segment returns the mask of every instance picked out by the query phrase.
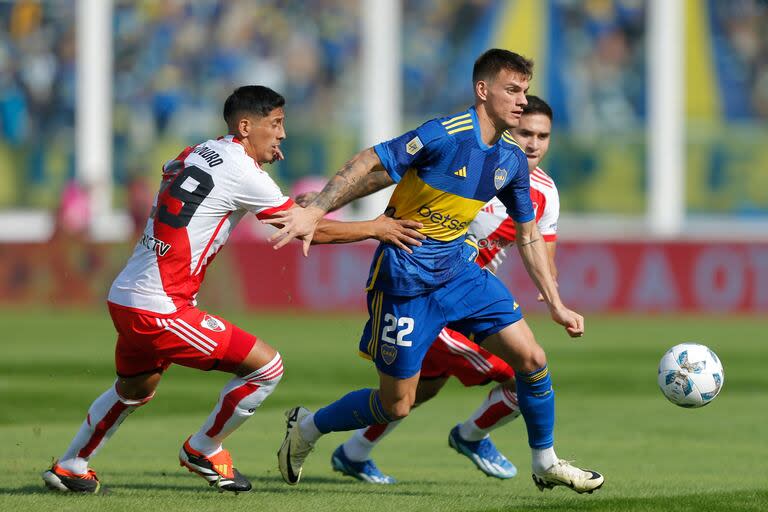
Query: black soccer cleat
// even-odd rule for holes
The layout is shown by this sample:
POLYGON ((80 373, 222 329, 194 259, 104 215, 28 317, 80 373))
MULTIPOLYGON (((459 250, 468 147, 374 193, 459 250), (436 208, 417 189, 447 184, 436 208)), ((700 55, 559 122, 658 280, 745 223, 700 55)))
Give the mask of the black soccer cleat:
POLYGON ((221 492, 228 491, 237 493, 251 491, 252 483, 233 466, 231 456, 227 450, 223 450, 215 455, 208 457, 191 447, 188 439, 183 445, 179 454, 180 465, 203 478, 213 487, 217 487, 221 492))
POLYGON ((62 468, 55 463, 51 468, 42 473, 42 477, 47 488, 54 491, 65 492, 92 493, 91 494, 98 493, 101 488, 100 482, 95 472, 91 468, 85 475, 78 475, 62 468))

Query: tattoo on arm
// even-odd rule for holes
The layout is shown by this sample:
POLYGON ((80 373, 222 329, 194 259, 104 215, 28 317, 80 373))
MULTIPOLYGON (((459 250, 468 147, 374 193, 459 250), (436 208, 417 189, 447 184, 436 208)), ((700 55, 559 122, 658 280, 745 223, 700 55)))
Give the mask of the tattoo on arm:
POLYGON ((326 211, 335 210, 356 199, 373 193, 393 183, 393 181, 381 165, 378 157, 371 148, 360 153, 347 162, 343 167, 329 182, 315 199, 312 204, 326 211))
POLYGON ((527 242, 523 243, 520 244, 520 247, 522 247, 530 245, 538 241, 540 239, 536 238, 538 239, 533 239, 527 242))
POLYGON ((352 188, 341 194, 335 202, 330 211, 336 210, 358 198, 364 197, 380 190, 394 183, 385 170, 379 171, 375 170, 366 175, 359 181, 357 186, 352 188))

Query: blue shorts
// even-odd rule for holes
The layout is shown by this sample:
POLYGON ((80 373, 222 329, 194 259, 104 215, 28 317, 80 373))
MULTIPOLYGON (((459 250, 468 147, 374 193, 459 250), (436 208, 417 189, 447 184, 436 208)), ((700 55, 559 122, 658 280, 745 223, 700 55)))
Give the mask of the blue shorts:
POLYGON ((447 283, 427 293, 411 297, 391 295, 375 290, 369 291, 367 298, 369 317, 360 340, 360 353, 365 357, 374 360, 378 369, 388 375, 398 378, 408 378, 420 371, 423 358, 432 343, 444 327, 448 326, 465 334, 474 334, 474 339, 478 342, 523 318, 522 312, 510 292, 496 276, 473 263, 468 263, 466 271, 461 273, 447 283))

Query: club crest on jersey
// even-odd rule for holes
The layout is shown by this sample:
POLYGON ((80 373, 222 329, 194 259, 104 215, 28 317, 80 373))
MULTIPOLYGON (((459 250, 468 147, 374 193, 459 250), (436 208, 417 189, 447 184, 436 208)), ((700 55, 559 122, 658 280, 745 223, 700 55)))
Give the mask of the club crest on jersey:
POLYGON ((385 344, 381 345, 380 349, 382 358, 387 365, 392 364, 396 358, 397 354, 397 348, 390 344, 385 344))
POLYGON ((216 318, 206 314, 201 322, 201 327, 202 327, 215 332, 223 332, 226 328, 223 322, 222 322, 216 318))
POLYGON ((423 144, 419 137, 415 136, 414 138, 409 141, 406 145, 406 149, 407 153, 411 155, 415 155, 419 150, 423 148, 423 144))
POLYGON ((496 189, 499 190, 503 187, 506 181, 508 173, 507 169, 497 168, 494 175, 494 184, 496 189))

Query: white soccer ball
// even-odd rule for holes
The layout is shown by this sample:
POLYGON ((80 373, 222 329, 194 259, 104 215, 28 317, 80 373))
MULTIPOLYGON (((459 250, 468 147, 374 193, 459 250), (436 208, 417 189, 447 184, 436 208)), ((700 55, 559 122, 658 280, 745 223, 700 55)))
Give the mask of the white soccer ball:
POLYGON ((665 397, 673 403, 679 406, 689 408, 695 408, 704 406, 711 402, 719 393, 724 383, 724 371, 719 358, 714 352, 704 345, 693 343, 682 343, 671 348, 665 353, 660 362, 658 372, 658 384, 665 397))

